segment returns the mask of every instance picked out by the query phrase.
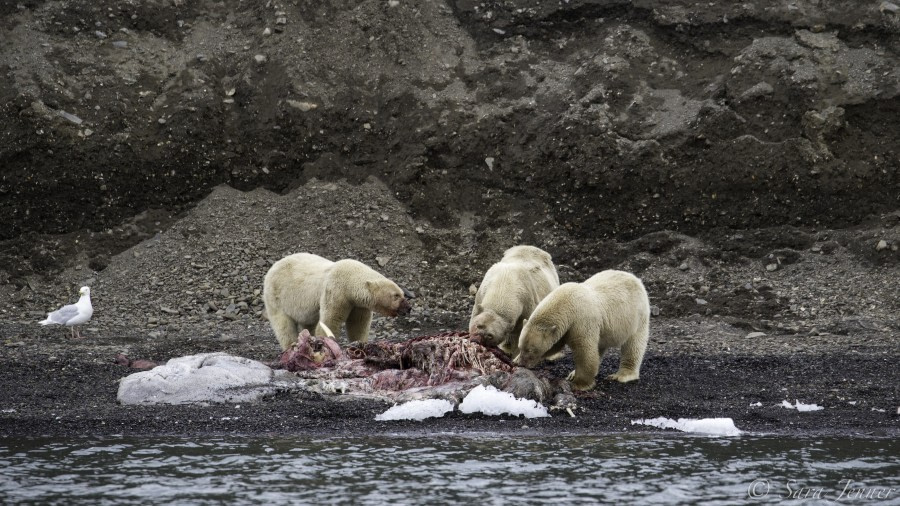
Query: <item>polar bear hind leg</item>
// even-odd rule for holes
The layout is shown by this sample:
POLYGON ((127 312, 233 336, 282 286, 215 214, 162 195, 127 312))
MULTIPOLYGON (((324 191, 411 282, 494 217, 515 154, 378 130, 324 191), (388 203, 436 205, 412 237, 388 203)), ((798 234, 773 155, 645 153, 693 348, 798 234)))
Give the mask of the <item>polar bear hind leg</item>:
POLYGON ((647 324, 644 324, 639 332, 626 342, 622 347, 619 368, 617 372, 606 377, 606 379, 625 383, 639 379, 639 372, 646 349, 649 335, 649 329, 647 324))

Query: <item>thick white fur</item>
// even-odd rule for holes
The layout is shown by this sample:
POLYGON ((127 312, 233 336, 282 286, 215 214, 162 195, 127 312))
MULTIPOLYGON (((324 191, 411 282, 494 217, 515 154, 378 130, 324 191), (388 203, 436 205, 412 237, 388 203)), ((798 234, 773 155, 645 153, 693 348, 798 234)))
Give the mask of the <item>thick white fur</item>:
POLYGON ((392 281, 360 262, 348 259, 334 262, 310 253, 298 253, 286 257, 273 264, 265 276, 263 297, 268 318, 282 348, 287 349, 296 341, 300 330, 307 329, 315 335, 326 335, 325 328, 339 333, 345 323, 350 341, 367 342, 373 310, 388 316, 396 316, 401 306, 407 303, 401 288, 392 281))
POLYGON ((642 282, 630 273, 608 269, 599 273, 582 283, 565 283, 551 293, 540 303, 522 329, 519 342, 520 354, 516 359, 517 364, 532 368, 544 358, 557 354, 567 345, 573 350, 575 369, 568 377, 575 389, 593 389, 603 355, 608 348, 621 348, 621 357, 618 371, 606 378, 624 383, 638 379, 640 368, 648 342, 650 309, 648 296, 642 282))
POLYGON ((512 356, 518 352, 518 339, 524 319, 528 317, 543 298, 559 285, 559 278, 550 254, 536 247, 524 245, 519 245, 506 250, 501 260, 493 265, 486 273, 476 295, 469 326, 469 333, 482 336, 484 344, 498 346, 512 356))

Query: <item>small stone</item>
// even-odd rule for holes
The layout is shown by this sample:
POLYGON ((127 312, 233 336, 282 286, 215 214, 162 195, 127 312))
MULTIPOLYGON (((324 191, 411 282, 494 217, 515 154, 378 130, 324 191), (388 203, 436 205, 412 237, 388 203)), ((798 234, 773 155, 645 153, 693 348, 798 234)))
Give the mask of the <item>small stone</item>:
POLYGON ((389 220, 389 216, 386 214, 381 214, 380 217, 381 220, 386 222, 387 221, 389 220))
POLYGON ((363 126, 364 129, 369 130, 371 129, 371 124, 367 122, 368 123, 364 123, 363 126))
POLYGON ((155 317, 149 317, 147 321, 149 325, 150 324, 156 324, 160 321, 155 317))
POLYGON ((262 32, 264 36, 269 36, 272 34, 272 30, 268 27, 266 27, 262 32))
POLYGON ((218 307, 216 305, 213 301, 209 301, 207 302, 207 306, 212 312, 218 311, 218 307))
POLYGON ((876 247, 876 251, 880 251, 884 250, 888 248, 888 245, 886 241, 882 239, 877 243, 876 247))
POLYGON ((660 309, 658 306, 654 305, 653 304, 650 308, 651 315, 655 317, 660 315, 660 309))
POLYGON ((748 333, 745 337, 751 339, 759 338, 762 337, 766 337, 764 336, 768 335, 762 332, 750 332, 752 333, 748 333))
POLYGON ((175 315, 181 314, 178 310, 174 309, 164 306, 160 306, 160 310, 165 313, 175 315))
POLYGON ((57 111, 57 113, 60 116, 73 123, 77 125, 82 125, 83 121, 80 117, 62 110, 57 111))
POLYGON ((474 283, 470 285, 468 289, 469 293, 471 296, 475 296, 477 294, 478 286, 474 283))
POLYGON ((689 266, 685 261, 678 266, 679 271, 680 270, 685 271, 689 269, 689 266))
POLYGON ((400 3, 399 0, 388 0, 388 7, 393 8, 399 6, 400 3))
POLYGON ((388 264, 392 257, 388 256, 377 256, 376 259, 377 262, 380 267, 384 267, 388 264))
POLYGON ((278 25, 285 25, 287 22, 286 17, 278 17, 275 22, 277 26, 278 25))
POLYGON ((95 36, 100 39, 105 39, 108 37, 106 33, 98 30, 94 32, 94 34, 95 36))
POLYGON ((696 298, 695 301, 698 305, 706 305, 709 303, 704 299, 700 298, 696 298))
POLYGON ((152 331, 148 333, 148 336, 153 339, 157 339, 163 337, 164 333, 161 331, 152 331))
POLYGON ((117 48, 127 48, 129 42, 121 40, 117 40, 112 42, 112 45, 117 48))
POLYGON ((293 100, 287 100, 288 105, 299 110, 303 112, 307 112, 313 110, 317 108, 317 104, 309 102, 304 102, 293 100))
POLYGON ((495 157, 486 157, 484 160, 489 170, 493 170, 493 166, 495 161, 495 157))
POLYGON ((415 230, 418 234, 422 234, 424 233, 424 229, 420 226, 417 226, 415 229, 415 230))
POLYGON ((267 59, 266 55, 260 54, 256 54, 254 57, 254 61, 258 64, 262 64, 266 62, 268 60, 267 59))
POLYGON ((158 121, 158 123, 162 125, 166 123, 166 119, 164 118, 159 118, 158 121))
POLYGON ((223 318, 231 321, 235 320, 239 317, 237 315, 233 313, 225 312, 223 316, 223 318))
POLYGON ((775 263, 771 263, 766 265, 766 270, 770 272, 774 271, 778 269, 778 265, 775 263))

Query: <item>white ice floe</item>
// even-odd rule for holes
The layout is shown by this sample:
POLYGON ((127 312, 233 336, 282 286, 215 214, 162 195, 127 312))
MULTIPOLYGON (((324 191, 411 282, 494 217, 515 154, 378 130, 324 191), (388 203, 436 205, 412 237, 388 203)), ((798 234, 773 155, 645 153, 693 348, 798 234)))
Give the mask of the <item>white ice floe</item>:
POLYGON ((728 436, 736 436, 741 434, 740 430, 736 428, 731 418, 719 418, 691 419, 679 418, 677 421, 669 418, 661 417, 657 417, 659 418, 634 420, 630 423, 652 426, 665 429, 676 429, 681 431, 711 435, 728 436))
POLYGON ((517 415, 523 415, 527 418, 550 417, 547 409, 541 404, 533 400, 515 398, 511 393, 500 391, 494 387, 479 385, 468 393, 459 406, 460 411, 467 414, 479 412, 489 415, 500 415, 504 414, 517 415))
POLYGON ((818 411, 824 409, 824 408, 815 404, 805 404, 795 399, 795 403, 793 406, 788 400, 783 400, 780 406, 789 409, 795 409, 800 412, 818 411))
POLYGON ((449 401, 441 399, 425 399, 421 400, 414 400, 398 405, 392 407, 383 413, 374 417, 378 421, 411 420, 421 421, 427 418, 437 417, 441 417, 454 409, 453 403, 449 401))

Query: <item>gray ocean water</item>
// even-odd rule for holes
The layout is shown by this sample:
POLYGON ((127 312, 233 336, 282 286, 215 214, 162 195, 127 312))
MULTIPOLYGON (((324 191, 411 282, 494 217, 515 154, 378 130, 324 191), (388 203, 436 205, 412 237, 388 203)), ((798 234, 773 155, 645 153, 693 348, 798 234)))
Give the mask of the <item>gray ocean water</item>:
POLYGON ((535 437, 501 435, 444 435, 331 438, 204 438, 0 439, 0 500, 5 504, 439 504, 461 503, 504 504, 514 503, 725 504, 789 502, 807 504, 900 504, 900 442, 894 440, 847 438, 799 438, 747 436, 724 438, 661 434, 535 437))

